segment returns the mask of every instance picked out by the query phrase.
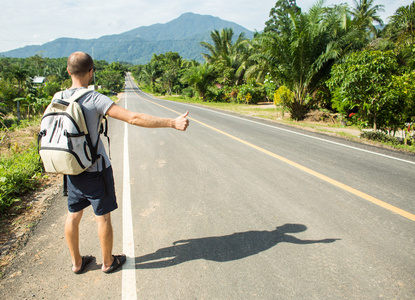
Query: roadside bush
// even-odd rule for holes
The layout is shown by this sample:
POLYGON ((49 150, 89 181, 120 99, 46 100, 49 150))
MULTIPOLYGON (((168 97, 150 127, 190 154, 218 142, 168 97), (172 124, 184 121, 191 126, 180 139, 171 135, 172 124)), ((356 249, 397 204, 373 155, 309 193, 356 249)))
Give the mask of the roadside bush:
POLYGON ((13 156, 7 158, 3 157, 0 158, 0 213, 5 213, 10 206, 15 202, 20 200, 18 197, 26 192, 34 189, 38 186, 40 177, 41 177, 42 165, 37 150, 37 146, 34 142, 25 152, 19 153, 16 148, 16 151, 13 156))
POLYGON ((397 145, 402 144, 396 137, 393 137, 383 132, 377 131, 369 131, 367 132, 363 132, 361 135, 362 138, 365 138, 371 140, 385 143, 389 143, 393 145, 397 145))
POLYGON ((273 96, 274 100, 274 104, 277 106, 283 106, 284 108, 289 106, 294 100, 294 93, 284 86, 281 86, 275 91, 273 96))
POLYGON ((208 99, 212 102, 228 102, 227 99, 227 94, 225 89, 220 89, 213 87, 212 87, 208 89, 208 99))
POLYGON ((238 103, 256 104, 265 100, 266 100, 266 94, 265 90, 262 85, 257 87, 251 84, 247 84, 239 87, 238 88, 239 91, 237 97, 238 103))
POLYGON ((188 98, 190 98, 194 97, 195 93, 192 87, 187 87, 183 89, 182 90, 182 95, 188 98))
POLYGON ((267 100, 271 102, 272 101, 274 100, 274 95, 277 89, 278 89, 278 85, 274 82, 269 74, 269 73, 265 76, 264 87, 266 95, 267 100))

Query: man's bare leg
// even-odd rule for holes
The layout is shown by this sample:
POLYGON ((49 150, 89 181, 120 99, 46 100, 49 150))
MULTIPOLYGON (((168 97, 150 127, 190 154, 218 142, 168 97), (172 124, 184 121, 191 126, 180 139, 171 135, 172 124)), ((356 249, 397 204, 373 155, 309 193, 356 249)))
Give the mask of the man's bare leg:
POLYGON ((108 270, 112 264, 114 259, 112 255, 113 241, 113 230, 111 221, 111 217, 110 213, 100 216, 96 216, 96 218, 98 229, 98 236, 100 241, 102 253, 103 260, 102 269, 104 271, 108 270))
POLYGON ((75 213, 68 212, 65 224, 65 235, 67 243, 70 253, 72 261, 72 269, 74 272, 80 270, 82 265, 82 258, 80 254, 79 245, 79 225, 83 214, 83 210, 75 213))

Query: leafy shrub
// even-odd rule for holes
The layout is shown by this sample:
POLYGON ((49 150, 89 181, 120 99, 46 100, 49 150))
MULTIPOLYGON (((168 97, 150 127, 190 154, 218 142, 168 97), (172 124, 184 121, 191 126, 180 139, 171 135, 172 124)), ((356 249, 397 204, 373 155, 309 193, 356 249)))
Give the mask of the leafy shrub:
POLYGON ((41 173, 42 167, 37 150, 37 146, 34 142, 32 146, 22 153, 16 153, 11 157, 6 158, 4 157, 0 157, 0 212, 4 213, 14 202, 18 201, 20 196, 26 192, 32 190, 38 186, 39 180, 41 173))
POLYGON ((208 99, 213 102, 227 102, 227 99, 228 97, 225 89, 221 89, 213 87, 212 87, 208 89, 208 99))
POLYGON ((265 90, 266 96, 268 101, 272 101, 273 100, 275 91, 279 88, 278 87, 277 83, 272 80, 272 78, 269 73, 268 73, 265 78, 263 85, 265 90))
POLYGON ((274 103, 276 106, 280 105, 284 107, 288 107, 294 100, 294 93, 284 86, 279 87, 274 93, 274 103))
POLYGON ((239 91, 237 96, 238 102, 238 103, 257 104, 257 103, 265 100, 266 98, 266 94, 265 90, 263 86, 255 86, 252 84, 246 84, 239 87, 238 86, 239 91))
POLYGON ((367 132, 363 132, 361 135, 362 138, 366 138, 367 139, 385 143, 389 143, 393 145, 398 145, 402 143, 395 137, 393 137, 383 132, 377 131, 369 131, 367 132))
POLYGON ((190 98, 194 97, 195 93, 192 87, 189 87, 182 89, 182 95, 188 98, 190 98))

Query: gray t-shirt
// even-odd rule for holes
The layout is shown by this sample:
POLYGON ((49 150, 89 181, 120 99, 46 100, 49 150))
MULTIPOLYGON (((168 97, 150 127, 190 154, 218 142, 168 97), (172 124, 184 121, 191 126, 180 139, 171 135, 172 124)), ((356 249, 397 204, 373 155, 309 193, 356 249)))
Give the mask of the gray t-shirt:
MULTIPOLYGON (((105 116, 107 111, 114 103, 110 98, 97 92, 93 91, 83 96, 78 102, 83 108, 83 111, 86 119, 87 125, 92 142, 95 144, 99 135, 99 131, 103 116, 105 116)), ((103 142, 99 138, 97 153, 102 156, 105 160, 105 166, 108 167, 110 166, 110 161, 106 153, 103 142)), ((100 158, 90 167, 85 171, 89 172, 93 172, 102 171, 102 162, 100 158)), ((74 89, 69 89, 65 90, 63 94, 63 98, 67 99, 71 97, 76 91, 83 88, 76 88, 74 89)))

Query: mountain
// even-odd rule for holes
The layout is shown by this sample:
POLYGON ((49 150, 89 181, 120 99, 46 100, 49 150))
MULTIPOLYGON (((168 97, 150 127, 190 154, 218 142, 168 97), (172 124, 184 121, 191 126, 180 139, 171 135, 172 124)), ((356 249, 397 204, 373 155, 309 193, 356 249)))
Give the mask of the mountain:
POLYGON ((72 53, 76 51, 83 51, 92 54, 95 60, 105 60, 109 62, 118 61, 129 62, 135 64, 144 64, 150 61, 153 53, 159 54, 171 51, 177 52, 185 59, 203 61, 201 53, 205 51, 200 45, 201 40, 211 43, 210 33, 214 30, 220 30, 224 28, 232 28, 234 32, 234 37, 237 38, 243 31, 248 39, 253 37, 253 32, 235 23, 223 20, 217 17, 206 15, 202 15, 191 13, 185 13, 178 18, 164 24, 156 24, 149 26, 144 26, 119 34, 105 36, 95 39, 60 38, 42 45, 38 45, 26 46, 21 48, 0 53, 1 56, 23 58, 33 56, 40 53, 45 57, 54 58, 67 57, 72 53))

